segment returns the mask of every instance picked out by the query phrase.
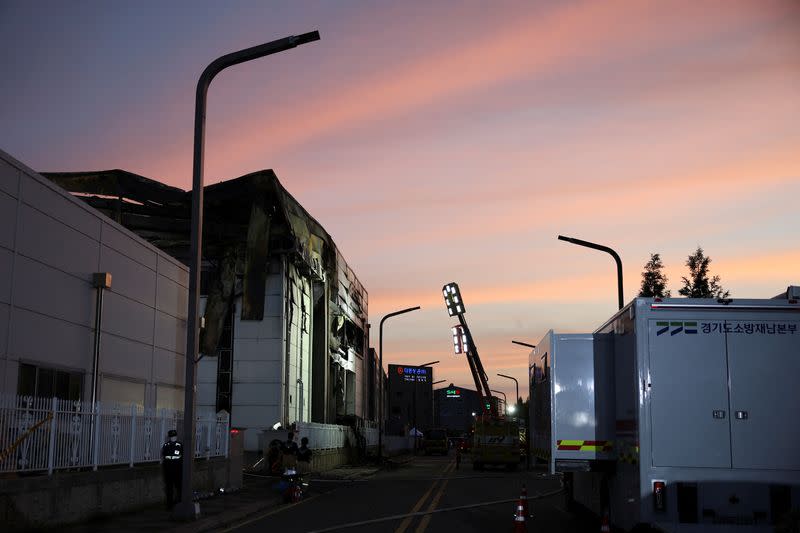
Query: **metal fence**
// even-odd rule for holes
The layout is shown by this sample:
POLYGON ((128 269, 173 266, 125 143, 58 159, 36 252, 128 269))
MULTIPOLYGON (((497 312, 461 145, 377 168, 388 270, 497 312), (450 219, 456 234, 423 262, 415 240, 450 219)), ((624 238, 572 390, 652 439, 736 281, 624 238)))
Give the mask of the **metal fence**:
MULTIPOLYGON (((145 409, 136 405, 122 406, 89 405, 78 402, 55 399, 0 395, 0 472, 27 472, 46 471, 50 474, 59 469, 97 468, 101 466, 147 463, 160 461, 160 447, 166 440, 169 429, 176 429, 182 434, 182 411, 145 409)), ((229 416, 223 412, 218 415, 197 416, 194 444, 196 457, 228 456, 229 416)))
POLYGON ((308 437, 309 441, 309 449, 316 450, 340 448, 344 448, 346 442, 354 445, 354 440, 352 430, 347 426, 307 422, 297 422, 295 426, 299 437, 308 437))

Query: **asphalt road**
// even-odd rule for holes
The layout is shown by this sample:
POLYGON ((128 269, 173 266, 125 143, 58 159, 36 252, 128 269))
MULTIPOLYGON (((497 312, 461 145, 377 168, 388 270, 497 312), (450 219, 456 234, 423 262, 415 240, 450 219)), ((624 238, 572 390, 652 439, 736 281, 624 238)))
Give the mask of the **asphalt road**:
POLYGON ((468 532, 511 531, 518 498, 523 484, 527 486, 528 496, 547 495, 529 502, 529 511, 533 515, 526 523, 529 532, 585 533, 586 529, 573 517, 563 510, 563 497, 559 492, 559 479, 540 472, 473 471, 467 459, 456 471, 454 457, 419 457, 394 471, 383 471, 367 479, 339 482, 313 481, 309 497, 300 503, 286 506, 249 519, 223 531, 234 531, 238 533, 272 531, 303 532, 343 532, 352 533, 385 532, 393 533, 449 531, 468 532))

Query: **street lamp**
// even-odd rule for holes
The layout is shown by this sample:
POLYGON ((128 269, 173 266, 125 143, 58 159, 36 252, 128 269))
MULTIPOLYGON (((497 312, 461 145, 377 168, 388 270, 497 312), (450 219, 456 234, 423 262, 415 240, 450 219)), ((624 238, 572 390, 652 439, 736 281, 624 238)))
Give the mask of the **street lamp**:
POLYGON ((557 239, 581 246, 603 251, 612 255, 616 263, 617 269, 618 291, 618 306, 620 310, 624 307, 623 284, 622 263, 618 253, 609 247, 578 239, 559 235, 557 239))
POLYGON ((210 63, 202 73, 197 83, 194 131, 193 164, 193 176, 189 280, 186 352, 184 414, 184 451, 181 491, 182 499, 178 513, 187 518, 193 517, 195 513, 192 497, 191 482, 195 447, 193 442, 194 432, 194 368, 199 345, 198 311, 202 249, 204 148, 205 126, 207 92, 213 79, 223 70, 231 66, 287 50, 320 39, 318 30, 300 35, 288 37, 234 52, 220 57, 210 63))
POLYGON ((379 416, 379 431, 378 454, 379 462, 382 458, 382 439, 383 429, 384 407, 383 380, 382 351, 383 342, 382 341, 383 324, 388 318, 421 309, 419 305, 415 307, 408 308, 387 314, 381 320, 379 326, 379 407, 380 411, 379 416))
POLYGON ((510 341, 515 344, 534 349, 536 346, 531 344, 519 341, 514 340, 510 341))
POLYGON ((515 382, 516 388, 516 398, 515 403, 519 403, 519 387, 518 380, 514 377, 498 373, 498 376, 513 380, 515 382))

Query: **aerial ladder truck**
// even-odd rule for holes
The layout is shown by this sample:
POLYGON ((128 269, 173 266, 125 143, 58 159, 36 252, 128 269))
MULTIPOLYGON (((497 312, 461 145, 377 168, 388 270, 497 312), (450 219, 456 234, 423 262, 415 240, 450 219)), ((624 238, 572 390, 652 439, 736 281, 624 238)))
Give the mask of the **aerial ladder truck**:
POLYGON ((500 465, 512 470, 516 468, 520 462, 519 445, 519 430, 517 421, 507 419, 499 410, 497 399, 493 397, 478 351, 465 317, 465 307, 457 284, 452 282, 443 286, 443 293, 449 316, 458 318, 459 323, 452 328, 455 354, 465 354, 481 403, 481 411, 475 413, 472 452, 473 469, 480 470, 486 465, 500 465))

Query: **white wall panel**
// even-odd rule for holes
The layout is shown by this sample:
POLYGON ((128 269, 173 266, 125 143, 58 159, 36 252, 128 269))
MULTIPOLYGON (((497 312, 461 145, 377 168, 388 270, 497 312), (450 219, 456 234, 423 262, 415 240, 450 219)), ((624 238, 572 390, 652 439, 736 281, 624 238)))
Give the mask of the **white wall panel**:
POLYGON ((7 303, 11 303, 11 290, 13 278, 12 274, 13 270, 13 252, 4 248, 0 248, 0 302, 7 303))
POLYGON ((159 276, 158 280, 156 306, 159 310, 176 317, 186 319, 188 312, 188 292, 185 287, 178 284, 174 281, 163 276, 159 276))
POLYGON ((1 190, 16 198, 18 193, 20 172, 17 168, 0 158, 0 190, 1 190))
MULTIPOLYGON (((231 424, 232 427, 243 427, 248 428, 246 434, 256 434, 256 443, 259 429, 265 429, 270 427, 277 422, 281 422, 280 412, 280 408, 278 404, 252 406, 244 405, 237 405, 232 409, 231 424)), ((256 450, 254 446, 248 447, 246 443, 246 449, 251 450, 256 450)))
POLYGON ((155 271, 104 245, 100 249, 100 263, 98 271, 112 273, 112 288, 113 292, 127 296, 127 297, 145 304, 151 307, 155 307, 156 277, 155 271))
MULTIPOLYGON (((18 253, 46 264, 83 279, 91 279, 91 274, 97 270, 99 255, 99 243, 84 234, 37 210, 27 205, 23 205, 20 214, 18 253)), ((72 210, 78 207, 69 205, 72 210)))
POLYGON ((156 310, 155 346, 180 354, 185 354, 186 340, 186 324, 185 320, 178 319, 170 315, 166 314, 156 310))
POLYGON ((116 293, 112 290, 105 291, 102 321, 102 331, 110 333, 146 344, 152 345, 154 333, 154 309, 143 304, 129 299, 116 293))
POLYGON ((188 268, 174 259, 163 254, 159 256, 158 265, 158 273, 168 278, 182 286, 188 288, 188 268))
POLYGON ((6 352, 9 331, 8 329, 9 323, 10 307, 9 305, 0 303, 0 356, 3 356, 6 352))
POLYGON ((264 382, 242 383, 234 381, 233 386, 233 397, 235 406, 277 405, 280 403, 281 391, 281 384, 279 381, 275 382, 264 382))
POLYGON ((241 383, 257 381, 265 381, 269 382, 280 381, 283 379, 282 373, 282 365, 280 361, 239 361, 234 359, 234 369, 233 373, 235 381, 241 383))
POLYGON ((153 355, 153 381, 164 383, 172 383, 179 386, 183 386, 185 379, 185 356, 168 351, 156 348, 153 355))
POLYGON ((18 308, 14 308, 13 327, 10 334, 9 357, 15 358, 78 369, 91 369, 92 362, 93 336, 90 328, 32 312, 18 308))
POLYGON ((284 353, 283 351, 284 343, 279 339, 257 340, 247 339, 234 339, 234 360, 239 361, 262 361, 266 360, 283 361, 284 353))
POLYGON ((275 295, 268 295, 266 300, 265 309, 265 317, 277 317, 279 318, 283 316, 285 307, 283 298, 281 294, 275 295))
POLYGON ((152 359, 153 350, 151 346, 113 335, 103 334, 101 340, 100 369, 102 373, 106 373, 130 377, 150 381, 152 373, 152 359))
POLYGON ((156 400, 155 404, 157 409, 173 409, 182 411, 184 407, 184 389, 179 387, 174 387, 169 385, 157 384, 156 387, 156 400))
POLYGON ((17 199, 3 192, 0 192, 0 247, 4 247, 9 249, 13 249, 16 229, 17 203, 17 199))
MULTIPOLYGON (((130 404, 144 405, 145 393, 146 388, 144 382, 138 382, 130 380, 108 376, 103 376, 100 383, 100 400, 102 404, 111 405, 119 405, 120 407, 130 409, 130 404)), ((125 414, 131 411, 121 411, 121 414, 125 414)))
POLYGON ((122 228, 115 227, 112 223, 104 222, 102 240, 103 244, 108 246, 155 271, 156 269, 156 252, 147 246, 137 237, 131 236, 122 228))
POLYGON ((93 326, 95 292, 88 280, 82 280, 53 268, 19 255, 14 275, 15 295, 14 305, 54 317, 88 326, 93 326))
POLYGON ((102 221, 99 213, 88 210, 75 199, 57 192, 50 187, 23 173, 22 178, 22 198, 23 202, 32 206, 43 212, 48 214, 95 240, 99 240, 102 221))

